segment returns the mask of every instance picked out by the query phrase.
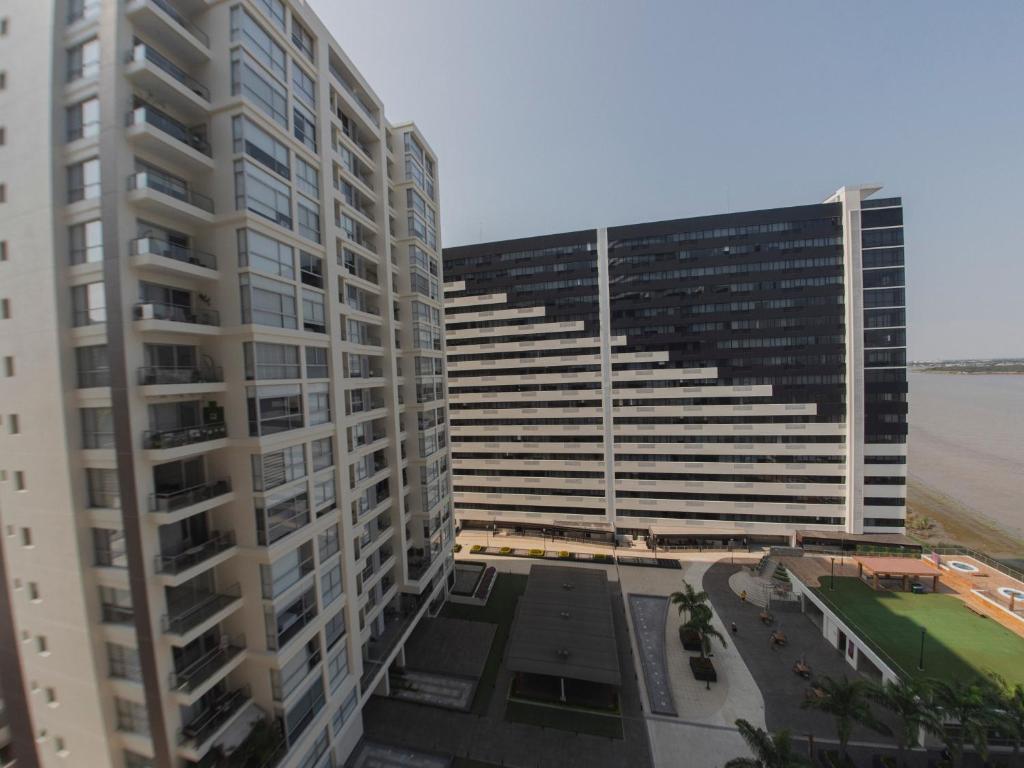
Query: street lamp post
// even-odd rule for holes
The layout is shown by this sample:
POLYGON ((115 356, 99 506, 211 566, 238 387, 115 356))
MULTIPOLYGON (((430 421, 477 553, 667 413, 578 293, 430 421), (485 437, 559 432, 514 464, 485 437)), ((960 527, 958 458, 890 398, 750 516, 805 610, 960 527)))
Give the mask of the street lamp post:
POLYGON ((835 557, 831 557, 831 572, 830 587, 830 591, 834 591, 835 581, 835 557))
POLYGON ((924 668, 924 650, 926 630, 923 627, 921 630, 920 647, 919 658, 918 670, 923 672, 924 668))

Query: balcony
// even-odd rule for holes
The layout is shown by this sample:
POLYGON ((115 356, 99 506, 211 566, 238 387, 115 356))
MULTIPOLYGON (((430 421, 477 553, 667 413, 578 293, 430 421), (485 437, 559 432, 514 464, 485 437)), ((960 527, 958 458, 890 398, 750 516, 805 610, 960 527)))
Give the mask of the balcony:
POLYGON ((140 208, 158 214, 170 217, 177 223, 187 226, 206 225, 214 223, 214 208, 212 199, 192 189, 186 181, 156 169, 150 168, 130 175, 127 180, 128 198, 140 208))
POLYGON ((200 367, 144 366, 138 368, 138 382, 145 396, 160 396, 194 394, 225 391, 226 387, 224 383, 223 371, 219 366, 205 365, 200 367))
MULTIPOLYGON (((182 639, 202 628, 213 619, 219 620, 219 615, 234 607, 239 607, 241 603, 241 589, 238 583, 220 592, 197 593, 189 605, 179 609, 173 613, 165 614, 162 619, 163 632, 182 639)), ((195 638, 189 637, 183 645, 195 638)))
POLYGON ((152 47, 142 43, 136 43, 126 57, 126 76, 144 91, 153 94, 155 100, 172 105, 174 109, 194 120, 203 120, 210 110, 210 93, 207 87, 192 77, 183 69, 152 47))
POLYGON ((211 170, 214 166, 210 145, 196 129, 189 128, 163 112, 150 105, 140 105, 126 115, 127 138, 138 146, 144 148, 167 163, 184 166, 193 171, 211 170))
POLYGON ((234 532, 229 531, 221 533, 213 532, 208 540, 175 554, 161 554, 156 557, 156 572, 163 575, 178 576, 201 566, 211 567, 224 559, 216 557, 236 548, 236 542, 234 532))
POLYGON ((218 335, 220 322, 219 313, 215 310, 155 302, 144 302, 135 305, 133 315, 139 331, 173 332, 206 335, 218 335))
POLYGON ((129 626, 134 624, 134 615, 132 607, 127 607, 104 603, 101 606, 101 623, 113 625, 129 626))
POLYGON ((149 430, 144 433, 143 442, 145 450, 165 450, 179 448, 214 441, 227 439, 227 429, 225 423, 212 423, 203 425, 163 430, 149 430))
MULTIPOLYGON (((229 501, 233 498, 230 480, 224 479, 178 490, 162 491, 150 495, 150 513, 173 515, 183 518, 194 515, 229 501)), ((160 520, 160 524, 166 524, 171 521, 160 520)))
POLYGON ((189 664, 182 669, 170 673, 170 689, 176 693, 188 695, 212 681, 221 678, 236 665, 231 663, 239 659, 246 649, 244 636, 239 635, 234 637, 222 636, 220 645, 189 664))
POLYGON ((230 725, 241 718, 243 711, 247 721, 244 725, 244 732, 239 734, 242 740, 247 735, 252 723, 263 717, 262 712, 252 704, 250 691, 247 685, 238 689, 224 693, 210 702, 209 706, 205 708, 182 727, 179 733, 179 743, 182 755, 189 759, 199 759, 211 748, 219 737, 227 741, 235 741, 227 738, 230 725))
POLYGON ((170 0, 127 0, 125 7, 125 13, 132 21, 136 28, 167 46, 169 51, 184 60, 198 62, 208 60, 210 52, 210 43, 208 35, 181 13, 170 0))
POLYGON ((310 509, 308 500, 304 494, 299 497, 283 501, 269 508, 257 507, 256 511, 257 519, 257 541, 260 546, 271 546, 308 524, 311 519, 310 509))

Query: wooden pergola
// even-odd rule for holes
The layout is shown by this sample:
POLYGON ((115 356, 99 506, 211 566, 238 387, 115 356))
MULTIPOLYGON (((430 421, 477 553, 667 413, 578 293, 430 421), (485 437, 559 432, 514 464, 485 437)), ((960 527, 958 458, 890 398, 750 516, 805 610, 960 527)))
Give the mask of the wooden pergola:
POLYGON ((909 591, 911 578, 915 580, 927 578, 932 579, 932 592, 936 591, 939 579, 941 574, 936 567, 922 560, 914 558, 890 557, 853 557, 858 567, 858 576, 863 579, 867 576, 873 589, 879 590, 879 578, 902 579, 902 591, 909 591))

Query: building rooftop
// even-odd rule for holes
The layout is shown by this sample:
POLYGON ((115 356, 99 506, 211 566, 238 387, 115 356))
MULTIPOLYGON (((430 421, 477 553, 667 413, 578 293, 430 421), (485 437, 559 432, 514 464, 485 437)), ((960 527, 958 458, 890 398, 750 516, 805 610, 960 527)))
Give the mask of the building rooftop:
POLYGON ((534 565, 531 569, 525 593, 520 599, 507 648, 507 666, 511 671, 575 679, 617 686, 622 684, 607 577, 603 570, 560 566, 534 565))

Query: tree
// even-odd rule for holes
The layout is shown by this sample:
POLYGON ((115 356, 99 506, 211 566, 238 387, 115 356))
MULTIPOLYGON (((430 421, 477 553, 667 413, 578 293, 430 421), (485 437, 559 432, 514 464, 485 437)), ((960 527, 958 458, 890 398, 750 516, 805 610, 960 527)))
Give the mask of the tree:
POLYGON ((951 754, 954 767, 962 765, 964 745, 969 742, 985 761, 988 756, 988 728, 995 724, 995 709, 992 685, 986 681, 978 680, 971 682, 956 680, 952 682, 935 681, 931 684, 932 694, 932 705, 939 710, 938 717, 924 725, 943 742, 951 754))
POLYGON ((998 712, 998 721, 997 726, 1000 732, 1013 742, 1014 764, 1021 764, 1020 757, 1021 749, 1024 744, 1024 687, 1021 683, 1011 686, 999 675, 992 673, 990 677, 994 699, 993 703, 998 712))
POLYGON ((695 632, 699 636, 701 647, 701 657, 706 658, 711 651, 711 639, 717 639, 724 647, 728 647, 725 637, 711 624, 712 614, 711 609, 705 605, 698 605, 692 610, 689 620, 683 625, 683 629, 695 632))
POLYGON ((753 758, 744 757, 732 759, 725 764, 724 768, 800 768, 811 765, 806 758, 794 752, 789 730, 782 730, 774 735, 754 726, 744 719, 737 719, 735 723, 741 735, 753 755, 753 758))
POLYGON ((931 716, 927 703, 928 685, 922 681, 900 679, 895 682, 886 682, 881 685, 872 686, 868 692, 869 698, 895 715, 901 724, 896 734, 897 744, 901 766, 906 764, 906 751, 918 746, 920 730, 929 720, 931 716))
POLYGON ((870 685, 864 680, 849 681, 845 676, 840 681, 823 675, 815 684, 823 695, 805 700, 802 704, 802 708, 812 708, 832 715, 836 723, 837 736, 843 756, 849 761, 847 748, 854 724, 858 723, 880 733, 885 733, 888 729, 875 718, 868 695, 870 685))
POLYGON ((705 608, 709 598, 708 594, 704 591, 697 592, 690 583, 683 581, 683 591, 679 591, 675 592, 670 595, 670 602, 677 606, 680 617, 685 613, 688 621, 693 615, 694 611, 701 608, 705 608))

